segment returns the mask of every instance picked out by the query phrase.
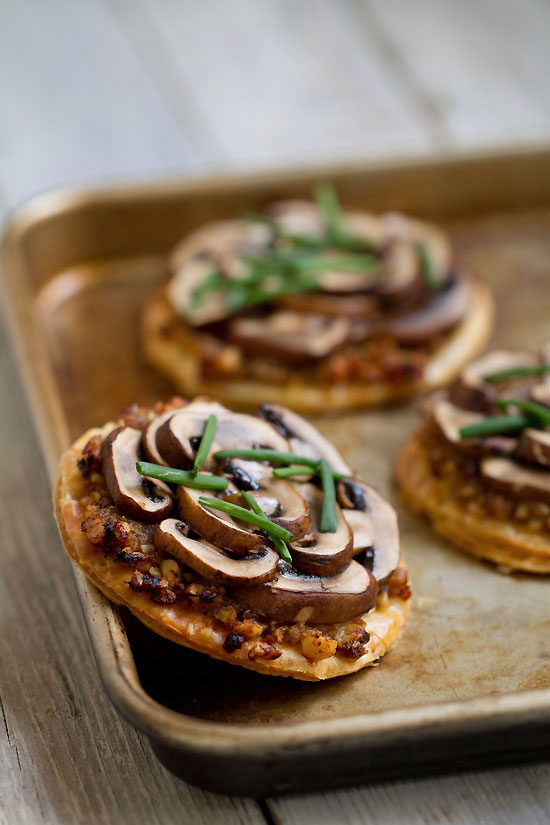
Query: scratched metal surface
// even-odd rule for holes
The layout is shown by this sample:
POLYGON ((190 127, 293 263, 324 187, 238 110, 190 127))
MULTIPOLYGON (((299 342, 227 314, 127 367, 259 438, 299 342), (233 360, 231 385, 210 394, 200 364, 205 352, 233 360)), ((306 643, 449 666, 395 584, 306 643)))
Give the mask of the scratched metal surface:
MULTIPOLYGON (((526 575, 502 575, 493 566, 470 558, 435 536, 427 525, 403 508, 392 482, 392 465, 401 442, 416 422, 417 404, 318 419, 317 424, 358 471, 392 500, 398 509, 404 553, 410 569, 414 592, 412 612, 401 642, 378 667, 367 669, 354 676, 315 685, 264 677, 208 659, 153 636, 126 615, 126 623, 141 678, 146 689, 162 703, 192 716, 219 721, 273 723, 349 716, 366 712, 550 686, 548 579, 526 575)), ((115 415, 123 405, 137 399, 144 403, 171 392, 167 383, 144 366, 139 352, 139 309, 164 269, 162 256, 140 255, 109 261, 78 264, 48 280, 36 302, 62 408, 72 436, 115 415)), ((499 311, 493 342, 502 345, 535 347, 543 336, 550 335, 549 304, 550 212, 539 211, 466 217, 448 224, 461 261, 494 287, 499 311)))

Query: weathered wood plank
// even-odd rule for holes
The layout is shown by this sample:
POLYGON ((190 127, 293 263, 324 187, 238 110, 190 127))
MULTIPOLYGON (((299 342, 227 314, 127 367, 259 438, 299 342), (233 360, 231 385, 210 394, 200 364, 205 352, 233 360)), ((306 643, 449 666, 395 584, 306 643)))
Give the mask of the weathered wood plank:
POLYGON ((282 1, 261 4, 252 0, 211 0, 206 4, 184 0, 116 0, 115 6, 124 25, 153 76, 171 94, 174 110, 186 106, 177 95, 180 87, 195 96, 192 110, 184 110, 195 122, 195 135, 205 128, 215 134, 225 156, 236 167, 319 161, 337 156, 386 154, 392 151, 426 149, 429 145, 415 105, 394 82, 391 71, 376 58, 376 43, 349 25, 341 5, 322 0, 282 1))
POLYGON ((365 44, 371 35, 371 24, 374 19, 382 35, 389 40, 416 85, 420 85, 438 111, 455 143, 465 147, 525 140, 546 139, 550 132, 550 88, 547 81, 550 70, 550 52, 545 35, 550 27, 550 5, 540 0, 527 0, 519 4, 509 0, 484 0, 442 1, 422 0, 414 3, 398 0, 379 3, 374 0, 357 0, 358 12, 362 7, 365 44))
POLYGON ((264 825, 263 817, 257 803, 207 794, 178 780, 161 767, 146 741, 121 720, 106 696, 98 676, 75 591, 68 558, 63 553, 51 513, 49 484, 6 338, 0 328, 0 384, 3 388, 0 445, 3 471, 0 475, 0 705, 0 824, 5 825, 52 825, 58 823, 110 825, 114 822, 153 825, 187 822, 199 825, 221 822, 242 825, 264 825))
POLYGON ((550 763, 454 776, 394 783, 322 794, 269 800, 267 804, 276 822, 286 825, 326 825, 339 822, 348 825, 366 825, 371 822, 380 825, 395 825, 401 823, 408 825, 471 825, 476 822, 486 825, 548 825, 550 818, 550 763))
POLYGON ((100 0, 75 3, 70 0, 19 0, 4 7, 0 29, 0 97, 2 101, 2 162, 1 181, 9 207, 44 188, 123 177, 150 176, 197 168, 197 161, 185 132, 184 124, 178 122, 143 68, 117 24, 100 0))

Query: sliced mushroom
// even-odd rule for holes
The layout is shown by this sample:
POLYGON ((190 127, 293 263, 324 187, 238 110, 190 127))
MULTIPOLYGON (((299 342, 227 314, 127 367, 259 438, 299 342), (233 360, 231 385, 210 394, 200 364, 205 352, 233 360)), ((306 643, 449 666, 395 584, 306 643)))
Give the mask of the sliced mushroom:
POLYGON ((275 403, 266 402, 259 407, 258 416, 268 421, 282 434, 288 438, 292 451, 299 455, 303 455, 312 458, 326 458, 333 471, 343 473, 347 475, 352 475, 351 469, 334 446, 311 424, 302 417, 283 406, 275 403))
POLYGON ((412 242, 401 239, 395 239, 385 250, 383 258, 383 268, 384 274, 376 288, 376 293, 379 297, 383 306, 391 307, 410 303, 419 297, 423 290, 424 285, 421 273, 417 249, 412 242))
POLYGON ((334 533, 320 533, 320 524, 323 501, 323 493, 315 486, 311 484, 299 484, 299 491, 309 505, 311 516, 310 532, 299 539, 292 540, 290 548, 294 566, 304 573, 311 575, 332 576, 338 574, 347 567, 353 556, 353 536, 340 507, 336 504, 337 520, 337 527, 334 533))
POLYGON ((342 513, 353 533, 353 551, 354 555, 368 548, 373 548, 372 567, 373 574, 378 581, 385 580, 398 565, 400 556, 400 539, 396 512, 390 503, 374 488, 359 479, 353 477, 339 480, 337 487, 338 498, 345 508, 342 513), (354 500, 360 507, 347 508, 346 503, 354 500), (349 498, 351 489, 355 491, 352 500, 349 498))
POLYGON ((398 213, 386 213, 382 218, 385 239, 390 241, 396 239, 407 240, 416 244, 422 244, 435 275, 443 283, 452 267, 452 249, 447 234, 436 226, 398 213))
POLYGON ((497 411, 496 402, 499 396, 499 384, 486 382, 483 377, 491 374, 523 366, 531 366, 536 362, 532 353, 503 350, 496 350, 469 364, 462 372, 459 378, 451 387, 449 393, 449 400, 455 405, 464 409, 482 412, 491 413, 497 411))
POLYGON ((299 293, 281 298, 277 301, 279 307, 300 312, 311 312, 331 317, 366 320, 376 318, 380 313, 377 300, 373 296, 362 294, 355 294, 351 295, 332 293, 312 292, 310 293, 299 293))
POLYGON ((517 447, 517 438, 505 436, 489 436, 481 438, 475 438, 461 439, 459 432, 461 428, 486 420, 486 415, 462 409, 443 399, 436 401, 431 410, 432 419, 445 439, 456 449, 461 452, 476 456, 487 455, 511 455, 517 447))
MULTIPOLYGON (((309 503, 305 497, 301 488, 284 480, 272 476, 271 468, 261 465, 267 472, 254 490, 249 490, 250 494, 257 502, 267 517, 280 526, 290 531, 295 539, 299 539, 310 531, 311 520, 309 503)), ((226 498, 238 504, 247 507, 241 495, 238 493, 226 498)), ((251 464, 255 462, 245 462, 251 464)))
POLYGON ((181 522, 173 518, 162 521, 155 530, 154 543, 158 549, 171 555, 196 572, 207 581, 217 584, 248 586, 258 585, 273 578, 277 573, 278 554, 266 545, 255 555, 237 559, 232 558, 227 554, 207 541, 190 539, 180 527, 181 522))
POLYGON ((317 314, 278 310, 265 317, 243 317, 232 319, 228 325, 228 333, 231 340, 236 343, 244 350, 256 355, 264 353, 293 362, 301 362, 305 360, 317 360, 330 354, 347 341, 350 330, 350 321, 344 318, 331 318, 317 314))
POLYGON ((471 285, 469 280, 462 276, 452 280, 446 288, 435 292, 429 303, 415 310, 382 322, 377 330, 381 333, 387 334, 402 342, 414 343, 432 339, 436 336, 447 331, 458 324, 467 312, 471 296, 471 285))
POLYGON ((258 445, 288 452, 288 442, 266 422, 254 416, 231 412, 215 402, 203 402, 194 406, 193 402, 177 412, 158 429, 157 436, 157 446, 160 453, 170 466, 184 468, 191 468, 208 416, 212 413, 216 414, 218 423, 214 439, 209 453, 203 465, 203 469, 208 470, 213 468, 215 463, 214 454, 217 450, 236 448, 249 448, 258 445))
POLYGON ((201 325, 218 321, 232 314, 232 310, 223 291, 209 289, 202 297, 197 307, 194 306, 194 297, 203 282, 214 272, 220 272, 228 278, 244 277, 248 271, 242 259, 243 255, 265 248, 271 242, 272 232, 267 225, 239 220, 224 220, 207 224, 189 235, 176 249, 171 258, 170 267, 173 274, 167 289, 168 298, 175 311, 194 325, 201 325))
POLYGON ((270 205, 267 210, 267 214, 274 220, 281 232, 288 234, 303 235, 319 238, 323 237, 325 233, 325 227, 323 219, 316 205, 310 201, 302 200, 288 200, 286 201, 278 201, 270 205))
POLYGON ((185 487, 178 487, 178 502, 181 518, 200 536, 218 547, 231 552, 238 556, 245 556, 260 552, 260 548, 266 544, 266 538, 258 533, 253 532, 251 527, 237 521, 230 516, 218 510, 202 505, 199 501, 199 497, 204 496, 206 491, 185 487))
POLYGON ((480 465, 482 479, 491 487, 515 499, 534 499, 550 503, 550 474, 548 470, 536 469, 527 469, 509 458, 484 458, 480 465))
POLYGON ((239 606, 262 614, 276 622, 332 623, 346 621, 366 612, 374 605, 379 585, 366 568, 353 560, 343 572, 333 577, 313 577, 296 574, 291 566, 280 561, 276 578, 257 587, 235 588, 232 593, 239 606))
POLYGON ((126 515, 148 522, 155 522, 166 518, 172 510, 173 502, 171 491, 164 483, 144 477, 137 472, 136 463, 140 458, 140 443, 142 432, 131 427, 119 427, 109 434, 103 446, 103 472, 109 493, 115 504, 126 515))
POLYGON ((171 410, 155 417, 151 423, 146 427, 142 434, 141 445, 144 455, 147 461, 161 465, 166 465, 166 462, 161 455, 158 449, 156 442, 157 433, 160 427, 174 414, 175 410, 171 410))
POLYGON ((517 448, 516 454, 519 458, 550 468, 550 432, 531 428, 527 428, 522 431, 517 448))

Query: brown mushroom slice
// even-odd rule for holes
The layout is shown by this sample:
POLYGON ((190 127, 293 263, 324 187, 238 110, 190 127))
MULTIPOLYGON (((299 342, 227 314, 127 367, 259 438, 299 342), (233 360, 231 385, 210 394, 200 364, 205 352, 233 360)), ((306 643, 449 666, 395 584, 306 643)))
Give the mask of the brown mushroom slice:
POLYGON ((276 622, 332 623, 346 621, 367 612, 374 606, 378 589, 376 580, 365 567, 352 560, 344 571, 335 576, 329 577, 306 576, 297 574, 290 565, 280 561, 276 578, 256 587, 233 588, 233 597, 239 606, 261 614, 276 622))
POLYGON ((452 267, 452 248, 447 234, 436 226, 404 215, 400 213, 386 213, 382 218, 385 239, 390 242, 396 239, 407 240, 416 244, 422 244, 433 270, 438 278, 443 282, 452 267))
POLYGON ((216 432, 208 455, 202 468, 210 471, 215 465, 214 453, 222 449, 247 448, 259 445, 282 451, 288 451, 288 442, 268 423, 256 417, 242 413, 234 413, 214 402, 202 402, 194 407, 194 402, 176 413, 159 428, 157 435, 157 446, 159 451, 170 466, 186 469, 191 467, 207 419, 210 414, 216 414, 218 421, 216 432))
POLYGON ((495 350, 466 366, 457 381, 452 385, 449 391, 449 399, 452 403, 461 408, 474 411, 491 413, 497 411, 496 402, 499 396, 498 384, 486 382, 483 377, 513 368, 533 365, 536 360, 531 353, 505 350, 495 350))
POLYGON ((323 501, 323 494, 321 490, 312 484, 299 484, 300 493, 308 503, 311 516, 310 532, 299 539, 295 539, 289 544, 294 566, 302 572, 310 575, 325 576, 332 576, 337 574, 347 567, 353 557, 353 535, 340 507, 336 505, 337 522, 336 533, 320 533, 320 524, 323 501))
POLYGON ((518 443, 516 437, 498 436, 490 436, 479 438, 460 439, 460 428, 486 420, 485 415, 460 408, 446 400, 441 399, 434 404, 431 410, 432 419, 445 439, 457 450, 473 455, 509 455, 513 453, 518 443))
POLYGON ((383 258, 383 275, 378 284, 376 291, 383 305, 389 307, 412 302, 422 293, 424 286, 417 249, 414 244, 409 241, 401 239, 395 239, 385 250, 383 258))
POLYGON ((198 305, 194 307, 194 297, 203 282, 214 272, 220 272, 230 278, 245 277, 249 272, 241 256, 265 248, 271 242, 272 232, 267 225, 239 220, 224 220, 209 223, 193 232, 176 249, 171 257, 170 268, 173 274, 167 288, 167 295, 174 311, 194 325, 201 325, 221 320, 231 315, 233 311, 228 303, 226 294, 218 290, 209 290, 202 296, 198 305))
POLYGON ((471 297, 471 284, 469 280, 462 276, 453 280, 445 289, 435 292, 429 303, 415 310, 402 315, 391 318, 381 323, 378 331, 383 334, 387 334, 399 341, 406 343, 414 343, 431 340, 436 336, 448 331, 459 323, 467 312, 471 297))
POLYGON ((520 458, 540 465, 545 467, 550 468, 550 432, 531 428, 527 428, 522 431, 515 454, 520 458))
POLYGON ((278 554, 272 549, 264 545, 256 555, 235 559, 212 544, 203 540, 195 540, 187 536, 179 527, 182 523, 177 519, 171 518, 163 521, 157 526, 154 536, 154 545, 160 550, 169 554, 197 573, 204 579, 215 584, 249 586, 257 585, 272 579, 277 573, 278 554))
POLYGON ((142 431, 127 426, 114 429, 106 439, 103 448, 103 471, 108 491, 115 504, 125 515, 147 522, 155 522, 164 519, 172 512, 173 500, 170 489, 162 482, 146 478, 137 472, 136 463, 140 458, 140 444, 142 431))
POLYGON ((319 238, 323 237, 325 233, 325 225, 321 214, 318 208, 314 203, 304 200, 287 200, 275 202, 268 207, 267 213, 274 221, 281 232, 286 234, 303 235, 319 238))
POLYGON ((482 479, 489 486, 515 499, 534 499, 550 503, 550 473, 546 470, 530 468, 526 468, 509 458, 491 458, 482 459, 480 466, 482 479))
POLYGON ((251 526, 237 521, 229 515, 218 510, 207 507, 199 503, 199 497, 211 494, 207 491, 179 486, 177 495, 180 516, 189 526, 193 530, 206 540, 217 546, 239 556, 251 555, 259 551, 262 546, 266 544, 266 538, 258 533, 253 532, 251 526))
MULTIPOLYGON (((270 466, 256 462, 235 458, 224 461, 222 466, 223 472, 232 479, 236 487, 250 493, 256 500, 266 515, 273 521, 291 532, 294 537, 301 537, 310 530, 310 510, 309 505, 296 485, 285 480, 274 477, 270 466)), ((243 501, 241 496, 237 494, 230 499, 243 506, 248 506, 243 501)))
POLYGON ((300 312, 311 312, 331 317, 366 320, 373 319, 380 314, 377 300, 371 296, 363 294, 344 295, 334 293, 312 292, 310 293, 301 293, 285 296, 277 301, 277 305, 283 308, 300 312))
POLYGON ((299 313, 291 311, 280 310, 259 318, 247 317, 236 318, 230 321, 228 328, 229 338, 244 350, 256 355, 264 353, 295 362, 320 359, 332 353, 347 341, 350 330, 350 321, 345 318, 329 318, 325 316, 311 313, 299 313))
POLYGON ((343 514, 353 533, 353 555, 365 549, 373 548, 372 563, 372 573, 378 581, 385 580, 398 565, 400 556, 400 538, 396 512, 390 503, 375 489, 361 480, 354 477, 339 480, 337 484, 337 493, 339 501, 344 504, 343 514), (351 483, 358 488, 353 497, 353 501, 349 498, 350 492, 345 487, 351 483), (352 510, 345 506, 345 502, 356 503, 352 510))
POLYGON ((163 458, 158 449, 156 441, 157 434, 159 429, 176 411, 171 410, 155 417, 151 423, 143 431, 141 441, 141 447, 144 455, 147 461, 161 465, 166 465, 166 461, 163 458))
POLYGON ((269 402, 260 405, 258 415, 270 422, 290 443, 292 451, 299 455, 315 458, 325 458, 333 471, 352 476, 352 470, 334 446, 311 424, 298 414, 281 405, 269 402))

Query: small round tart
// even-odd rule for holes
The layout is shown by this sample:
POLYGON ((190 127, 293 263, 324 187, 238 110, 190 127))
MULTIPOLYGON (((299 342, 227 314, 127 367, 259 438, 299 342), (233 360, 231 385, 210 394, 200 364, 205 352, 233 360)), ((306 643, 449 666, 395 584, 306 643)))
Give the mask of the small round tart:
POLYGON ((507 568, 536 573, 550 573, 550 344, 546 343, 539 354, 501 350, 489 353, 467 367, 445 395, 426 408, 420 428, 405 444, 397 459, 396 477, 408 504, 418 513, 427 517, 436 531, 462 549, 507 568))
POLYGON ((66 551, 98 588, 114 603, 124 605, 151 630, 177 643, 225 661, 263 673, 314 681, 352 673, 379 660, 395 643, 408 615, 411 591, 401 555, 395 511, 383 497, 354 474, 336 450, 313 426, 285 408, 266 403, 257 416, 234 413, 205 397, 186 403, 176 398, 152 408, 129 407, 118 421, 84 433, 62 457, 54 495, 55 514, 66 551), (135 465, 156 448, 160 462, 135 465), (299 466, 300 475, 289 475, 286 467, 299 466), (247 457, 232 454, 245 449, 247 457), (277 451, 278 460, 265 450, 277 451), (195 460, 201 465, 193 476, 195 460))
POLYGON ((391 402, 446 384, 484 347, 492 327, 493 303, 489 287, 474 281, 456 265, 447 234, 430 224, 398 214, 375 215, 340 208, 333 190, 319 188, 315 202, 289 201, 273 203, 263 215, 208 223, 188 235, 171 254, 167 280, 149 299, 143 317, 142 333, 145 358, 187 395, 207 394, 239 408, 255 408, 265 397, 302 411, 334 410, 391 402))

